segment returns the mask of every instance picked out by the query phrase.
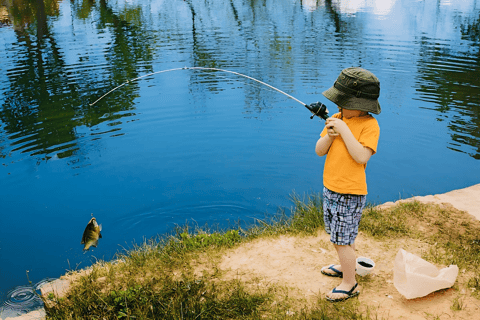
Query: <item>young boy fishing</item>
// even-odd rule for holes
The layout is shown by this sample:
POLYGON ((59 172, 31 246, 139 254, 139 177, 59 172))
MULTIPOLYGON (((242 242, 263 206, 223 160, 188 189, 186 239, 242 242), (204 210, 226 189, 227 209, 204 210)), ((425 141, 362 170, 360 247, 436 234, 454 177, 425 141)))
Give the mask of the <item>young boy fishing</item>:
POLYGON ((342 278, 342 283, 325 295, 327 300, 335 302, 345 300, 360 294, 356 280, 356 267, 355 242, 362 213, 366 201, 367 189, 365 169, 370 157, 376 153, 380 130, 377 121, 370 113, 380 114, 381 110, 378 100, 380 92, 380 82, 374 74, 362 68, 353 67, 342 70, 334 85, 322 93, 327 98, 336 104, 340 112, 327 119, 320 138, 317 142, 315 151, 320 156, 327 155, 325 162, 323 177, 323 205, 325 228, 337 252, 340 264, 323 267, 321 271, 323 275, 342 278))

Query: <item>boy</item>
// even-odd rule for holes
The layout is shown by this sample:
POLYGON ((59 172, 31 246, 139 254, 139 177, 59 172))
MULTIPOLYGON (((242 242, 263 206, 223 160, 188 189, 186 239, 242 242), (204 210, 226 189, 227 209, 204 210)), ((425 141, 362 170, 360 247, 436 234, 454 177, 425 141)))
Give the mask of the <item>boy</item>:
POLYGON ((358 233, 358 227, 366 199, 367 189, 365 171, 366 165, 371 156, 376 153, 380 129, 376 120, 369 113, 379 114, 381 110, 378 100, 380 89, 380 83, 376 76, 364 69, 355 67, 342 70, 334 85, 322 94, 337 105, 340 112, 327 119, 325 126, 316 145, 316 153, 320 156, 327 155, 325 162, 323 177, 324 188, 323 195, 323 204, 325 228, 339 256, 340 265, 332 265, 324 267, 321 271, 324 275, 343 278, 342 283, 327 294, 327 300, 335 302, 345 300, 360 294, 355 277, 356 272, 355 239, 358 233))

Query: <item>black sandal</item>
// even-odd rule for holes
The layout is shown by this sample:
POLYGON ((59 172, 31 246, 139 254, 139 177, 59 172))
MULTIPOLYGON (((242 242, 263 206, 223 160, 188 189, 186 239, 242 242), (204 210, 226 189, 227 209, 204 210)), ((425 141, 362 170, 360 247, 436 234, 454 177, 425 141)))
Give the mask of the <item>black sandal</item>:
POLYGON ((344 301, 348 299, 359 295, 360 293, 360 291, 352 292, 357 288, 358 284, 357 282, 352 288, 350 291, 341 290, 337 290, 335 287, 332 291, 332 293, 339 293, 344 294, 347 296, 342 298, 336 299, 329 298, 328 295, 326 298, 327 300, 333 302, 337 302, 344 301))
POLYGON ((343 272, 340 271, 334 268, 334 264, 331 265, 327 268, 331 270, 335 273, 328 273, 323 270, 323 268, 322 267, 321 273, 328 276, 335 277, 343 278, 343 272))

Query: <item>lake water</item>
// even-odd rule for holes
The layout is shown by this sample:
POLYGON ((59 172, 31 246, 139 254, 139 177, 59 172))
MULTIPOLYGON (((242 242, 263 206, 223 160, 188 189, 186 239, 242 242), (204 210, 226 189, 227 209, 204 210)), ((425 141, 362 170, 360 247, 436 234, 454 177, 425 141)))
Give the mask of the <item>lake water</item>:
POLYGON ((377 117, 381 130, 378 152, 371 159, 367 167, 368 202, 381 203, 411 196, 441 193, 480 183, 480 1, 472 0, 245 1, 141 0, 116 1, 0 0, 0 218, 0 295, 10 309, 22 304, 22 296, 10 290, 60 276, 69 270, 87 267, 98 259, 110 260, 115 253, 186 223, 227 227, 239 221, 248 222, 292 205, 291 196, 295 193, 302 196, 321 192, 323 161, 313 151, 324 121, 310 118, 310 112, 296 101, 261 84, 231 73, 184 70, 158 73, 127 84, 92 105, 94 101, 123 82, 151 73, 182 67, 219 68, 241 73, 265 82, 306 103, 321 101, 333 112, 337 109, 320 93, 330 87, 344 67, 359 66, 370 70, 381 80, 381 114, 377 117), (103 228, 99 246, 83 254, 80 242, 84 228, 93 214, 103 228))

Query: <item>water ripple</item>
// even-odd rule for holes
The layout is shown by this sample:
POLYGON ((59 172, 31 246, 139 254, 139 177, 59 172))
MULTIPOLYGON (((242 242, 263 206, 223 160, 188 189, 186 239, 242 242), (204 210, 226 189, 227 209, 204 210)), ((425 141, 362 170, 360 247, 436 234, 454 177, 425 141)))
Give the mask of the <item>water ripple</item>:
POLYGON ((6 294, 5 299, 2 306, 0 306, 0 319, 7 317, 14 317, 19 316, 26 313, 43 308, 44 304, 40 296, 41 294, 40 289, 45 285, 55 280, 56 279, 50 278, 46 278, 33 285, 20 286, 16 287, 11 290, 6 294))
POLYGON ((174 220, 181 219, 185 217, 191 217, 200 216, 208 214, 215 216, 228 214, 236 216, 242 214, 246 216, 251 215, 255 215, 255 211, 251 208, 246 207, 240 204, 230 203, 219 203, 197 204, 191 204, 174 208, 170 206, 158 208, 145 212, 141 212, 137 214, 125 216, 116 220, 124 230, 134 229, 140 225, 146 225, 151 223, 155 224, 155 221, 169 218, 173 218, 174 220))

